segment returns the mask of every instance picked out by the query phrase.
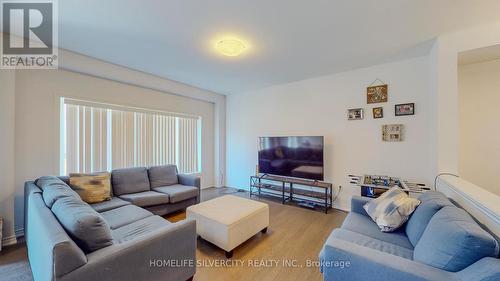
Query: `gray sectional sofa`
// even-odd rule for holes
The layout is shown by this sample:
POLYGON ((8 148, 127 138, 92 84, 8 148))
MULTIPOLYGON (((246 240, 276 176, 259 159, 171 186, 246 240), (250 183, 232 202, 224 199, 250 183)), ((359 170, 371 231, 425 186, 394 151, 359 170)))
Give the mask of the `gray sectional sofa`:
POLYGON ((89 205, 81 200, 78 194, 69 187, 67 177, 55 177, 49 176, 25 183, 25 236, 27 244, 29 260, 35 281, 70 280, 151 280, 178 281, 192 279, 196 270, 196 228, 195 221, 185 220, 172 224, 160 216, 200 202, 200 177, 177 174, 176 166, 157 166, 159 167, 121 169, 112 171, 111 183, 113 196, 111 200, 89 205))
POLYGON ((456 206, 440 192, 430 191, 419 196, 421 202, 405 225, 395 232, 381 232, 362 207, 370 198, 355 196, 352 199, 351 211, 347 216, 341 228, 335 229, 325 243, 320 255, 321 270, 325 281, 370 280, 390 281, 394 280, 417 281, 441 281, 445 280, 456 281, 489 281, 500 280, 499 244, 497 239, 477 224, 467 212, 456 206))

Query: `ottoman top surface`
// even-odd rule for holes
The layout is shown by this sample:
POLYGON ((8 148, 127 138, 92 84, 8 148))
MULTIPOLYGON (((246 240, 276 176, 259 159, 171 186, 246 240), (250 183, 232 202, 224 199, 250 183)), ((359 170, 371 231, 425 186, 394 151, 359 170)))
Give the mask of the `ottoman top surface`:
POLYGON ((191 206, 187 208, 187 213, 193 213, 224 224, 229 225, 245 217, 257 212, 268 209, 268 205, 264 203, 231 195, 226 195, 224 196, 209 200, 196 205, 191 206))

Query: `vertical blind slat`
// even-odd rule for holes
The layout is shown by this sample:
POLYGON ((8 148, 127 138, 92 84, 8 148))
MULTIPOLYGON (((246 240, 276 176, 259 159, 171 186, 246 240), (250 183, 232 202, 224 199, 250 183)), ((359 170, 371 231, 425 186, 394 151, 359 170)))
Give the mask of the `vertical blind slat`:
POLYGON ((198 120, 196 119, 141 112, 125 111, 80 105, 70 104, 65 104, 65 140, 66 148, 64 154, 65 159, 64 164, 66 173, 79 172, 92 172, 137 166, 146 166, 172 164, 177 164, 180 172, 185 173, 198 172, 198 144, 199 140, 198 131, 198 120))

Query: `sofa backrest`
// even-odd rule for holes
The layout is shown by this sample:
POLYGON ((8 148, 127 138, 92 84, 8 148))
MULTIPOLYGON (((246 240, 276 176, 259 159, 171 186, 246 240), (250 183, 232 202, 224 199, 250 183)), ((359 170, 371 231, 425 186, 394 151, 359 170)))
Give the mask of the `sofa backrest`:
POLYGON ((442 208, 446 206, 454 206, 450 200, 446 196, 440 192, 434 191, 428 191, 419 196, 418 198, 421 202, 419 206, 415 210, 409 219, 406 225, 405 230, 407 236, 411 243, 415 247, 423 234, 425 229, 434 215, 442 208))
POLYGON ((414 249, 414 260, 438 268, 448 271, 455 272, 459 271, 486 257, 497 257, 499 253, 499 244, 493 236, 479 226, 465 210, 454 206, 445 206, 438 211, 432 218, 414 249))
POLYGON ((150 189, 150 183, 147 168, 143 167, 138 167, 134 168, 130 168, 118 169, 112 171, 111 176, 111 180, 113 192, 115 195, 119 195, 149 191, 150 189))
POLYGON ((47 207, 52 208, 53 204, 59 199, 65 197, 73 197, 79 199, 81 198, 75 191, 70 188, 68 184, 67 184, 59 178, 54 176, 45 176, 36 180, 36 184, 42 191, 42 197, 47 207))
POLYGON ((88 259, 84 253, 74 242, 68 235, 43 200, 41 190, 32 182, 25 183, 25 208, 26 212, 25 217, 25 238, 28 245, 28 255, 33 276, 37 276, 37 280, 54 280, 86 264, 88 259))
POLYGON ((153 166, 148 169, 148 174, 151 188, 173 185, 178 183, 178 174, 176 165, 164 165, 162 166, 153 166))

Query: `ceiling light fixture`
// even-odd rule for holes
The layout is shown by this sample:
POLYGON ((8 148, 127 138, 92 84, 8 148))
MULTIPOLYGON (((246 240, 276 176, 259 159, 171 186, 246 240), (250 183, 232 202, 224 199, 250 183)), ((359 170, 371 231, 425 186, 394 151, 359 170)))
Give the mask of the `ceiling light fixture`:
POLYGON ((216 43, 216 49, 222 54, 226 56, 232 56, 230 57, 238 56, 244 52, 246 48, 246 47, 245 43, 238 39, 232 38, 228 39, 224 39, 220 40, 216 43))

